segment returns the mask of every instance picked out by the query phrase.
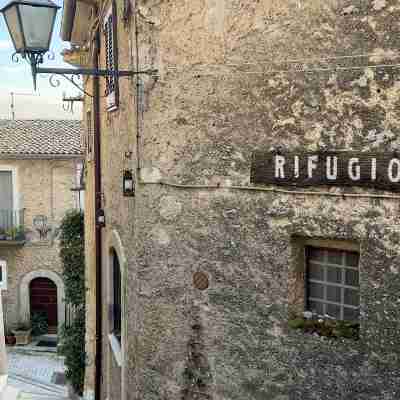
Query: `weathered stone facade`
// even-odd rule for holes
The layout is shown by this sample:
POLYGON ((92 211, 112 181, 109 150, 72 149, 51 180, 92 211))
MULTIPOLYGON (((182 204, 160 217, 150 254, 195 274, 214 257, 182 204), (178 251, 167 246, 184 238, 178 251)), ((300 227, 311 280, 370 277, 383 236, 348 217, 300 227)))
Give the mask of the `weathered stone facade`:
POLYGON ((63 295, 63 285, 61 276, 62 268, 59 256, 59 249, 56 237, 58 227, 66 211, 79 206, 78 193, 71 190, 76 186, 76 171, 77 163, 81 161, 81 156, 54 158, 49 157, 33 158, 28 156, 15 158, 15 154, 11 159, 0 157, 0 168, 14 170, 17 177, 14 190, 18 199, 19 209, 24 210, 24 228, 26 239, 24 243, 13 243, 6 241, 0 242, 0 259, 7 261, 8 273, 7 290, 3 291, 4 309, 7 329, 10 330, 20 323, 26 323, 30 321, 29 298, 30 294, 29 284, 32 279, 39 277, 49 278, 57 285, 58 293, 58 321, 60 327, 65 318, 65 311, 63 295), (40 239, 40 235, 33 225, 33 219, 40 214, 47 217, 50 230, 45 238, 40 239))
MULTIPOLYGON (((110 400, 241 399, 301 400, 378 399, 394 400, 400 398, 399 337, 400 238, 398 197, 392 193, 358 188, 305 189, 298 193, 250 188, 251 157, 255 150, 347 150, 385 152, 399 151, 399 77, 398 62, 400 5, 395 0, 321 1, 256 1, 222 0, 161 2, 137 0, 127 23, 122 20, 125 3, 117 1, 119 57, 120 68, 158 69, 158 77, 140 76, 137 81, 120 78, 120 105, 116 111, 108 112, 102 99, 101 122, 102 191, 106 223, 103 233, 103 345, 102 398, 110 400), (294 291, 298 288, 295 266, 299 264, 300 242, 307 239, 356 246, 360 254, 360 340, 328 339, 287 328, 294 291), (121 259, 123 292, 122 367, 118 366, 109 339, 111 325, 110 251, 114 248, 121 259), (122 196, 122 171, 130 167, 136 172, 136 198, 122 196), (210 288, 202 292, 193 287, 192 278, 196 271, 205 271, 210 279, 210 288)), ((92 368, 88 370, 88 393, 93 391, 92 368)), ((88 273, 92 282, 95 271, 93 262, 88 273)), ((94 315, 87 320, 94 333, 94 315)), ((88 260, 95 252, 88 249, 88 260)))

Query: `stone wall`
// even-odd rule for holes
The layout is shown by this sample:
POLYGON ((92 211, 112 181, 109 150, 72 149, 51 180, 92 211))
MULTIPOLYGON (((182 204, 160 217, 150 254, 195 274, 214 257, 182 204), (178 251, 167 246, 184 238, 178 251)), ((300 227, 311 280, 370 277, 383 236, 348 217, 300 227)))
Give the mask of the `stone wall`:
MULTIPOLYGON (((258 1, 222 0, 161 2, 151 0, 136 2, 138 25, 121 23, 122 2, 118 2, 120 67, 139 64, 140 69, 158 68, 159 78, 141 77, 139 83, 139 113, 136 117, 135 85, 131 80, 120 79, 120 108, 112 113, 106 112, 104 101, 102 112, 102 163, 104 203, 107 225, 104 230, 103 259, 109 257, 109 235, 116 230, 127 258, 126 277, 123 281, 124 307, 123 351, 127 360, 121 371, 115 363, 108 339, 110 325, 104 324, 103 398, 114 399, 303 399, 399 399, 399 251, 400 235, 397 199, 352 198, 233 189, 229 186, 249 186, 252 151, 268 149, 398 151, 398 69, 382 66, 398 63, 400 5, 395 0, 331 1, 258 1), (295 237, 352 242, 360 248, 361 333, 358 341, 347 339, 330 340, 288 329, 292 268, 296 261, 295 237), (122 197, 122 170, 139 166, 135 199, 122 197), (193 287, 192 275, 203 270, 210 276, 210 288, 202 293, 193 287), (138 31, 139 54, 135 54, 135 27, 138 31), (160 184, 161 180, 186 187, 160 184)), ((374 190, 352 188, 345 191, 362 194, 385 194, 374 190)), ((104 321, 108 320, 111 301, 105 296, 104 321)), ((108 270, 104 271, 104 293, 109 293, 108 270)), ((325 190, 332 193, 344 193, 343 188, 325 190)))
MULTIPOLYGON (((7 329, 10 329, 22 321, 20 298, 20 286, 23 279, 27 274, 33 271, 44 270, 54 272, 60 276, 62 271, 56 235, 57 229, 65 212, 78 206, 78 199, 76 194, 70 190, 76 186, 75 167, 77 160, 7 160, 1 159, 0 166, 8 166, 16 168, 17 174, 17 195, 19 203, 19 209, 24 209, 25 229, 27 240, 23 246, 13 246, 2 243, 0 247, 0 258, 6 260, 8 265, 8 289, 3 292, 4 309, 6 314, 7 329), (48 224, 51 229, 45 239, 40 239, 40 235, 33 226, 33 218, 38 215, 45 215, 48 220, 48 224)), ((64 320, 64 316, 59 315, 58 319, 64 320)))

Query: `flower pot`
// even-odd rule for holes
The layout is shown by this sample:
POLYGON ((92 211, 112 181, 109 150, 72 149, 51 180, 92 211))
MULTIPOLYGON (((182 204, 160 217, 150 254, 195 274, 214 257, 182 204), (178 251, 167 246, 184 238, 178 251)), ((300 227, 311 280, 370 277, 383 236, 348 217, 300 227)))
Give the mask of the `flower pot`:
POLYGON ((31 329, 27 330, 14 330, 12 331, 15 336, 16 341, 16 345, 26 345, 30 343, 31 341, 31 329))
POLYGON ((6 345, 10 346, 14 346, 16 343, 16 339, 14 335, 6 335, 5 338, 6 345))

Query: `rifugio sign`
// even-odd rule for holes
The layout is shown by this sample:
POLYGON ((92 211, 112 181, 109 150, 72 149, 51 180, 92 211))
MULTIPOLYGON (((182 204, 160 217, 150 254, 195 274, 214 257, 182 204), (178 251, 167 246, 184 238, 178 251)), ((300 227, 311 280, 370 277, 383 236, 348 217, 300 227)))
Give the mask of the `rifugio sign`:
POLYGON ((251 184, 272 184, 303 187, 308 186, 357 186, 374 188, 393 191, 400 191, 400 155, 389 153, 382 153, 376 154, 360 152, 323 152, 309 153, 293 152, 287 153, 265 152, 254 152, 253 157, 251 175, 251 184))

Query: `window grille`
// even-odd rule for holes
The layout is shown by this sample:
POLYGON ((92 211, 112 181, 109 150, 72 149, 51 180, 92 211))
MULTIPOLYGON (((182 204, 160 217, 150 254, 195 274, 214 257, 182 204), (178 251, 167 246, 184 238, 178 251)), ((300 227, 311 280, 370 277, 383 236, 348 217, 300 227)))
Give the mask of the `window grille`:
POLYGON ((121 317, 122 312, 121 303, 121 276, 120 265, 118 257, 115 251, 113 253, 113 314, 113 332, 120 342, 121 338, 121 321, 122 315, 121 317))
POLYGON ((359 317, 359 254, 355 252, 311 247, 306 247, 307 265, 307 306, 309 310, 314 311, 319 315, 327 315, 339 320, 358 321, 359 317))
MULTIPOLYGON (((117 54, 118 50, 117 41, 117 20, 115 3, 113 2, 111 7, 104 20, 104 45, 106 70, 115 71, 118 69, 118 60, 117 54)), ((118 107, 118 79, 114 76, 106 76, 106 83, 105 94, 107 97, 107 106, 109 110, 114 109, 118 107)))

